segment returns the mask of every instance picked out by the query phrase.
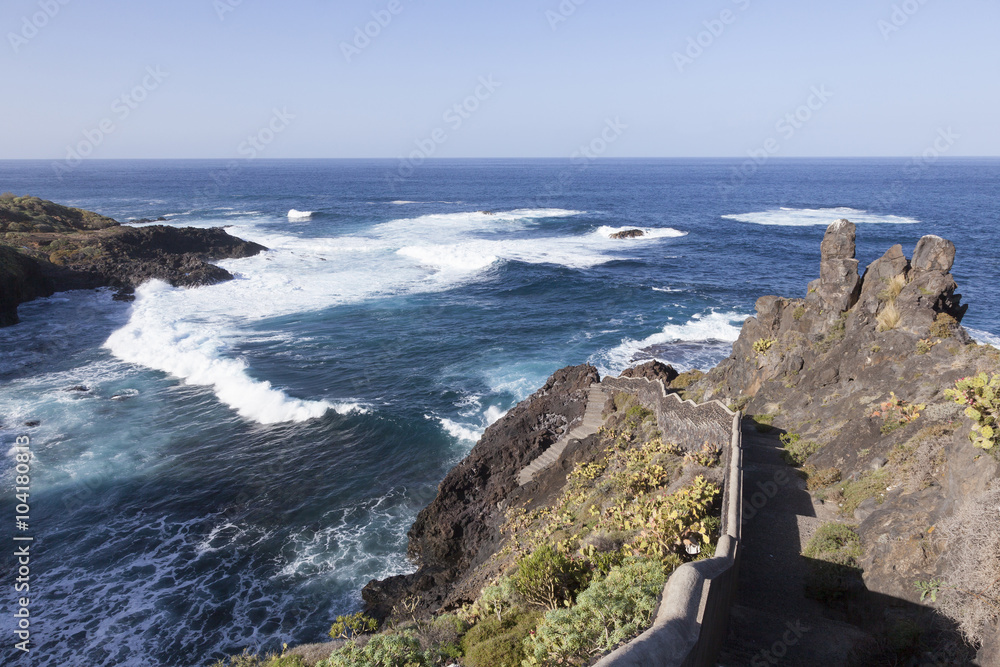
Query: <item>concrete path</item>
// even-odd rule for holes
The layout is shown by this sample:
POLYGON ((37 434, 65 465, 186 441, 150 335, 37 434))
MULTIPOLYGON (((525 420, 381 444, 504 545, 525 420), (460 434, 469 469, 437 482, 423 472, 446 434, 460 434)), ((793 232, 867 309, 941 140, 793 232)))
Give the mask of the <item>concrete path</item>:
POLYGON ((570 441, 585 438, 595 433, 603 423, 602 412, 608 397, 603 390, 599 382, 590 386, 585 412, 582 421, 573 428, 523 469, 519 474, 518 479, 519 485, 523 485, 533 480, 535 474, 551 465, 557 461, 570 441))
POLYGON ((821 505, 815 506, 801 478, 782 460, 778 431, 762 434, 746 419, 743 428, 744 462, 744 517, 738 590, 731 613, 729 635, 717 661, 720 666, 771 665, 835 667, 846 664, 848 651, 867 636, 857 627, 828 618, 822 604, 803 595, 808 562, 799 554, 820 524, 838 519, 834 511, 821 505))

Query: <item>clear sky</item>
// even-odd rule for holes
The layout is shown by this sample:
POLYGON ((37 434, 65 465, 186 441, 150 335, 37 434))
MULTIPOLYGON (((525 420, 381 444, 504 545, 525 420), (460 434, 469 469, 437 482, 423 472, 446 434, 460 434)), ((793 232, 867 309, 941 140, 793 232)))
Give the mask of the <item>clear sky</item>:
POLYGON ((82 142, 92 158, 232 158, 247 150, 247 137, 257 137, 260 157, 403 157, 420 145, 436 157, 566 157, 603 134, 614 139, 602 154, 609 157, 745 157, 748 151, 771 150, 778 156, 910 156, 920 154, 945 133, 949 135, 948 156, 1000 155, 1000 38, 1000 4, 994 0, 769 0, 715 0, 697 3, 674 0, 268 0, 6 0, 0 10, 0 64, 6 93, 0 105, 0 158, 60 159, 82 142))

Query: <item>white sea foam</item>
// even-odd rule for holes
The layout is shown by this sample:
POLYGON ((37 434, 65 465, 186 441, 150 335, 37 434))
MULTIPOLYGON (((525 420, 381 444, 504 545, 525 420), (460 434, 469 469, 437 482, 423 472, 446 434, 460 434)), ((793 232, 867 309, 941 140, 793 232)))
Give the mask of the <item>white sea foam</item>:
POLYGON ((311 218, 314 212, 310 211, 300 211, 293 208, 287 212, 287 216, 289 220, 307 220, 311 218))
POLYGON ((234 344, 247 338, 246 324, 256 320, 291 315, 391 296, 442 291, 471 281, 500 260, 555 264, 581 270, 618 258, 623 245, 596 232, 540 238, 518 238, 520 232, 544 219, 574 216, 579 212, 560 209, 525 209, 489 214, 474 212, 429 215, 383 222, 360 234, 330 238, 305 238, 276 232, 269 219, 249 220, 231 230, 234 235, 266 245, 270 250, 254 257, 218 263, 232 272, 236 279, 218 285, 193 289, 174 289, 162 283, 150 283, 139 289, 128 324, 114 333, 105 345, 120 359, 162 371, 191 384, 211 387, 218 399, 246 418, 263 423, 310 420, 332 409, 341 412, 358 409, 357 399, 294 398, 265 380, 255 378, 244 360, 232 356, 234 344))
MULTIPOLYGON (((712 311, 705 315, 697 314, 684 324, 666 324, 660 331, 640 340, 626 338, 616 347, 598 354, 595 359, 606 371, 617 373, 630 366, 641 353, 651 347, 673 343, 716 343, 721 348, 731 345, 739 336, 741 326, 747 315, 734 312, 721 313, 712 311)), ((666 360, 683 370, 685 366, 692 365, 682 363, 675 359, 666 360)))
POLYGON ((321 416, 331 409, 342 412, 360 409, 357 404, 295 399, 272 387, 270 382, 254 380, 248 375, 246 362, 225 356, 227 345, 220 328, 212 323, 191 321, 195 318, 176 318, 165 313, 162 308, 166 303, 177 302, 179 290, 158 281, 152 281, 139 288, 131 319, 126 326, 114 332, 105 344, 119 359, 168 373, 192 385, 211 386, 220 401, 236 410, 243 417, 267 424, 289 421, 302 421, 321 416))
POLYGON ((984 331, 968 327, 965 327, 966 331, 970 334, 975 341, 980 344, 987 345, 1000 349, 1000 336, 984 331))
POLYGON ((597 229, 597 235, 609 238, 614 234, 637 229, 643 232, 642 236, 626 239, 619 239, 630 241, 640 241, 661 238, 673 238, 686 236, 687 233, 668 227, 659 228, 639 227, 620 227, 602 226, 597 229))
POLYGON ((919 224, 919 220, 904 216, 872 214, 867 211, 846 207, 811 209, 781 208, 760 212, 722 215, 723 218, 743 222, 763 225, 784 226, 799 226, 828 225, 839 219, 845 218, 856 224, 919 224))
MULTIPOLYGON (((496 406, 489 406, 481 413, 478 423, 463 423, 443 417, 438 417, 437 420, 448 434, 459 440, 477 442, 488 427, 503 417, 508 412, 496 406)), ((433 418, 428 414, 426 418, 433 418)))

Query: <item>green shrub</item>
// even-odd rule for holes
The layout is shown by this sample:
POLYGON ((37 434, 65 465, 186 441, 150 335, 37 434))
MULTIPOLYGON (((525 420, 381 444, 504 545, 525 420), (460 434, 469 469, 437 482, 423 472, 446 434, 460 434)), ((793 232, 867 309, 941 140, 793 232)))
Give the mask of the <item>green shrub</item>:
POLYGON ((806 310, 803 306, 799 306, 794 309, 793 314, 793 319, 796 321, 800 321, 805 314, 806 310))
POLYGON ((818 451, 821 447, 818 443, 811 441, 801 441, 801 434, 793 433, 785 433, 780 436, 780 440, 783 446, 782 456, 788 464, 797 467, 801 467, 811 455, 818 451))
POLYGON ((345 616, 343 615, 337 617, 328 634, 332 639, 349 639, 357 635, 374 632, 378 626, 377 622, 360 611, 354 614, 345 616))
POLYGON ((511 584, 516 592, 529 604, 549 609, 554 609, 572 603, 576 594, 587 582, 587 566, 582 560, 569 557, 548 545, 542 545, 521 561, 511 579, 511 584))
POLYGON ((245 651, 243 654, 232 656, 227 660, 218 661, 210 667, 306 667, 306 664, 300 656, 290 656, 273 654, 262 656, 245 651))
POLYGON ((520 667, 526 656, 524 643, 526 638, 534 631, 542 617, 541 612, 527 612, 518 610, 509 614, 501 621, 493 617, 485 618, 470 629, 461 640, 464 653, 464 663, 472 667, 520 667))
POLYGON ((952 316, 945 313, 937 313, 934 323, 930 327, 929 332, 932 336, 943 339, 952 337, 952 328, 958 325, 958 321, 952 316))
POLYGON ((530 636, 526 642, 527 656, 524 665, 587 664, 596 655, 607 652, 645 630, 649 625, 666 577, 661 565, 655 561, 643 559, 612 569, 606 578, 595 582, 580 594, 577 604, 571 608, 554 610, 547 613, 535 634, 530 636))
POLYGON ((996 421, 1000 413, 1000 375, 994 374, 989 378, 984 371, 975 376, 963 378, 956 382, 955 388, 946 390, 945 395, 960 404, 966 406, 965 413, 974 423, 969 437, 975 447, 991 451, 1000 440, 1000 427, 996 421))
POLYGON ((317 667, 431 667, 434 663, 421 649, 420 642, 408 633, 374 634, 362 648, 355 640, 350 640, 340 648, 333 651, 329 659, 318 663, 317 667))
POLYGON ((482 589, 479 596, 472 606, 471 613, 472 617, 480 619, 489 616, 495 616, 498 621, 502 621, 505 615, 515 608, 517 600, 517 594, 509 577, 501 577, 493 584, 482 589))
POLYGON ((802 468, 807 476, 807 488, 810 490, 817 490, 831 486, 841 481, 842 473, 840 469, 836 468, 827 468, 819 469, 811 465, 807 465, 802 468))

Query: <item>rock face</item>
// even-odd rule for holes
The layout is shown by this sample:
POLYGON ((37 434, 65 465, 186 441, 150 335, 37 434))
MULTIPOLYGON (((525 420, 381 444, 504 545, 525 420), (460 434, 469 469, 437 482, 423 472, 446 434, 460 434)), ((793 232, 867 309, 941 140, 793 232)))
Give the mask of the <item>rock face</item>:
POLYGON ((600 379, 595 367, 584 365, 558 370, 544 386, 490 427, 465 459, 449 472, 439 486, 437 496, 418 516, 409 533, 409 555, 418 565, 417 573, 369 583, 362 592, 367 612, 379 617, 386 617, 396 603, 411 594, 420 598, 422 610, 434 610, 472 600, 480 587, 464 580, 472 570, 491 556, 500 538, 499 532, 508 498, 518 491, 517 476, 521 469, 543 452, 576 420, 582 417, 586 404, 588 387, 600 379))
POLYGON ((54 290, 52 281, 44 275, 38 263, 21 255, 9 247, 0 246, 0 326, 8 326, 18 323, 17 305, 39 297, 50 296, 54 290))

